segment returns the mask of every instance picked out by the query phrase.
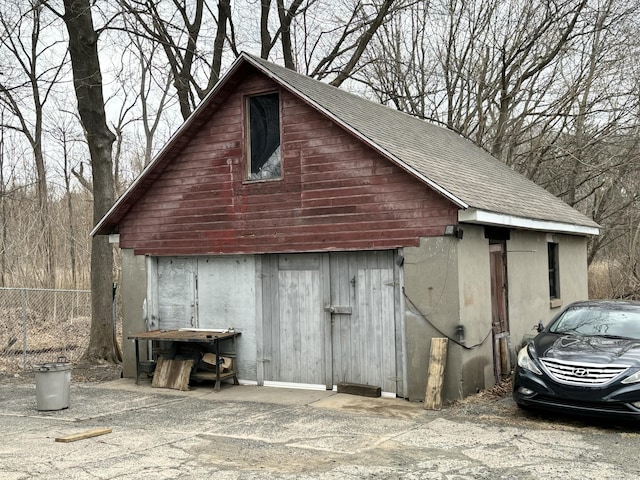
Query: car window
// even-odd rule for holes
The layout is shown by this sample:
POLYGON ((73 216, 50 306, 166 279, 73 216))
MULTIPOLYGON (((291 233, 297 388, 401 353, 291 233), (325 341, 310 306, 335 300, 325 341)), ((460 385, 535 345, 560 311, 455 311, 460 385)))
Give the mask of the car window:
POLYGON ((600 308, 584 307, 567 309, 550 327, 550 331, 554 333, 565 333, 570 334, 603 336, 626 337, 640 340, 640 311, 626 310, 612 310, 600 308))

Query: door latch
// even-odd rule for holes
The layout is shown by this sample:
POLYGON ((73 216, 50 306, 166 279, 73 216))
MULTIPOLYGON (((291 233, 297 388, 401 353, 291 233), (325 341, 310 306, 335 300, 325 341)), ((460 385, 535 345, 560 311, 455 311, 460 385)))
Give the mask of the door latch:
POLYGON ((352 314, 352 307, 350 306, 336 306, 332 305, 324 308, 325 311, 331 313, 331 314, 350 315, 352 314))

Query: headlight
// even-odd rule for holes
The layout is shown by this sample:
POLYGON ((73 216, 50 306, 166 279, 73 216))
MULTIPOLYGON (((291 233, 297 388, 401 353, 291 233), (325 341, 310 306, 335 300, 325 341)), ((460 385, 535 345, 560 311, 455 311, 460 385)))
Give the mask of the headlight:
POLYGON ((621 381, 621 383, 626 384, 630 384, 640 382, 640 371, 639 371, 634 374, 628 377, 621 381))
POLYGON ((519 351, 517 360, 518 366, 526 370, 528 370, 540 376, 542 373, 540 370, 530 357, 528 351, 528 347, 524 347, 519 351))

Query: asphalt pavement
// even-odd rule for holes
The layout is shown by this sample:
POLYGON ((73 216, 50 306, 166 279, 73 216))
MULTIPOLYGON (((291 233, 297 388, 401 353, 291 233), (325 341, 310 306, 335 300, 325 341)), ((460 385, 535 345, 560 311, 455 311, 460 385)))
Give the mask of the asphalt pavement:
POLYGON ((68 408, 49 412, 37 411, 35 383, 0 383, 0 479, 8 479, 304 479, 556 479, 636 479, 640 477, 637 455, 640 445, 640 428, 633 425, 628 428, 568 424, 519 415, 509 397, 488 406, 471 405, 434 411, 424 410, 422 404, 387 398, 368 398, 322 391, 224 385, 220 393, 205 384, 187 392, 154 388, 147 382, 137 386, 130 378, 99 384, 72 384, 68 408), (102 428, 111 429, 110 433, 67 443, 58 442, 54 439, 102 428))

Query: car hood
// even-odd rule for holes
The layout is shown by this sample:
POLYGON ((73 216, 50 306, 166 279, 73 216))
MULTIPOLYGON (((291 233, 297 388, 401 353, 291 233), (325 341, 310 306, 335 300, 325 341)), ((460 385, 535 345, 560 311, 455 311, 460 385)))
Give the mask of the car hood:
POLYGON ((538 357, 553 358, 557 360, 583 363, 606 364, 614 363, 635 366, 640 366, 640 341, 636 340, 608 338, 604 337, 558 334, 543 332, 534 339, 534 347, 538 357))

